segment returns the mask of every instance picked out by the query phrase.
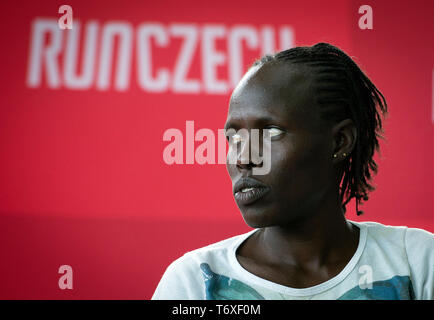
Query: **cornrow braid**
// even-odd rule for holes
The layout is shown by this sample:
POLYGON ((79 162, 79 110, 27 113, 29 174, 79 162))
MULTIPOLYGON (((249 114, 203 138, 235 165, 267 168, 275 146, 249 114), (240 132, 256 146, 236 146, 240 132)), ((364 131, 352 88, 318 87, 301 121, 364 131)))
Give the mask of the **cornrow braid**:
POLYGON ((315 87, 317 94, 317 102, 320 107, 320 117, 328 123, 332 124, 348 118, 352 119, 357 129, 357 137, 354 150, 343 164, 343 176, 339 195, 342 202, 343 213, 346 213, 346 205, 352 198, 356 198, 356 212, 358 216, 364 212, 359 210, 359 205, 368 200, 368 193, 376 189, 370 183, 373 174, 377 173, 378 167, 373 158, 375 151, 380 152, 378 137, 384 139, 383 132, 382 120, 387 114, 387 102, 382 94, 353 60, 348 55, 338 48, 327 43, 319 43, 310 47, 296 47, 270 55, 266 55, 253 63, 251 67, 271 63, 282 62, 297 64, 302 64, 312 68, 315 79, 315 87))

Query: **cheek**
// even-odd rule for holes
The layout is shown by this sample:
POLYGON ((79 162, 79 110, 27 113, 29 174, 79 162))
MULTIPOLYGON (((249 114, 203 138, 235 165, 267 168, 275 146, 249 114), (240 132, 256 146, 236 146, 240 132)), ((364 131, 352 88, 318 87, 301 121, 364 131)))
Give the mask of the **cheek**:
POLYGON ((272 185, 275 190, 276 194, 281 196, 292 195, 299 189, 299 185, 301 181, 300 172, 295 162, 294 156, 287 154, 280 154, 276 155, 272 161, 272 167, 271 172, 273 183, 272 185))
POLYGON ((274 178, 275 184, 279 191, 278 192, 292 197, 298 195, 315 190, 317 186, 322 184, 324 179, 326 179, 328 170, 326 168, 323 154, 318 147, 307 148, 305 147, 295 148, 287 147, 277 151, 273 154, 271 172, 274 178))

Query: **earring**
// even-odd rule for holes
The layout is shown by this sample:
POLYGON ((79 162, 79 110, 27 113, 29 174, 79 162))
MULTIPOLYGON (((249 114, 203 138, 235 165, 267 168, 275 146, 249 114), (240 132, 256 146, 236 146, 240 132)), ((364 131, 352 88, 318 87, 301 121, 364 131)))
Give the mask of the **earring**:
MULTIPOLYGON (((337 154, 333 154, 333 158, 337 158, 337 154)), ((345 153, 343 153, 342 156, 345 157, 348 155, 345 153)))

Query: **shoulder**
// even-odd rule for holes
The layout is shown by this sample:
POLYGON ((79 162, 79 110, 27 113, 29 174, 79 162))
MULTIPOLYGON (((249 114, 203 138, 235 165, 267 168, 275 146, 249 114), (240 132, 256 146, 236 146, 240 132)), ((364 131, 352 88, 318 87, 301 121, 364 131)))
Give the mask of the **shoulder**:
POLYGON ((410 265, 413 269, 417 269, 424 270, 428 267, 434 272, 434 234, 422 229, 416 228, 408 228, 406 232, 405 239, 405 246, 408 259, 410 265))
POLYGON ((417 248, 424 247, 432 249, 434 249, 434 234, 430 232, 423 229, 417 228, 407 228, 405 238, 406 246, 409 248, 417 248))
POLYGON ((366 229, 369 239, 377 242, 385 246, 400 247, 407 251, 412 250, 416 248, 431 251, 434 249, 434 235, 428 231, 418 228, 413 228, 405 226, 396 226, 386 225, 376 222, 367 221, 365 222, 351 222, 362 229, 366 229))
POLYGON ((235 236, 203 247, 187 252, 182 256, 173 261, 166 269, 160 281, 154 294, 153 299, 203 299, 202 295, 204 291, 204 280, 203 278, 204 266, 213 266, 213 268, 229 268, 232 250, 241 242, 254 230, 247 233, 235 236))
POLYGON ((173 261, 168 267, 166 273, 167 271, 172 272, 187 271, 193 268, 194 269, 199 265, 204 262, 208 262, 210 260, 214 261, 224 259, 228 257, 231 250, 236 244, 244 235, 239 235, 202 247, 187 252, 182 256, 173 261))
POLYGON ((430 300, 434 299, 434 235, 426 230, 415 228, 408 228, 405 237, 405 244, 408 261, 411 272, 411 277, 414 284, 415 298, 418 299, 430 300))
POLYGON ((409 273, 413 287, 415 299, 434 299, 434 234, 428 231, 418 228, 413 228, 405 226, 391 226, 373 222, 359 222, 355 224, 366 231, 371 252, 376 257, 382 256, 395 268, 400 269, 405 265, 409 273))
POLYGON ((174 265, 180 266, 183 265, 195 264, 201 262, 212 260, 211 262, 215 262, 219 259, 224 260, 229 259, 233 251, 237 246, 251 234, 256 230, 251 230, 249 232, 231 237, 209 245, 190 251, 186 252, 182 257, 174 261, 174 265))
POLYGON ((360 228, 364 228, 368 230, 369 236, 377 238, 404 237, 405 234, 408 227, 404 226, 393 226, 371 221, 365 221, 363 222, 352 222, 360 228))
POLYGON ((406 249, 411 248, 415 246, 421 246, 433 249, 434 239, 434 234, 430 232, 423 229, 417 228, 413 228, 405 226, 396 226, 386 225, 376 222, 367 221, 365 222, 354 222, 354 224, 362 228, 366 228, 370 238, 374 238, 378 240, 395 243, 396 244, 402 244, 406 249))

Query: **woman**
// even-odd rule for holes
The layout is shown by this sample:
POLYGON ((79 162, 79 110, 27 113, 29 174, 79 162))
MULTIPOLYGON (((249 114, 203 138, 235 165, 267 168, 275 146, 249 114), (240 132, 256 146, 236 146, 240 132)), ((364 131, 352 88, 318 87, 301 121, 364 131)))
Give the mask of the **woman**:
POLYGON ((368 192, 375 190, 369 183, 372 174, 377 172, 377 165, 373 159, 374 151, 379 151, 378 138, 382 138, 382 118, 387 112, 387 104, 382 94, 360 69, 354 61, 338 48, 326 43, 319 43, 311 47, 297 47, 260 59, 249 69, 232 94, 225 128, 236 132, 241 129, 268 130, 271 142, 271 170, 265 175, 253 175, 253 169, 262 165, 253 163, 243 148, 243 140, 236 133, 228 137, 230 144, 237 144, 237 148, 230 148, 229 152, 236 152, 236 163, 227 163, 227 169, 232 180, 234 197, 246 223, 255 230, 187 253, 168 267, 154 294, 153 299, 434 299, 434 235, 421 229, 389 226, 371 222, 353 222, 345 218, 346 205, 352 198, 356 198, 356 213, 360 202, 368 200, 368 192))

